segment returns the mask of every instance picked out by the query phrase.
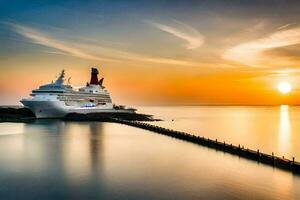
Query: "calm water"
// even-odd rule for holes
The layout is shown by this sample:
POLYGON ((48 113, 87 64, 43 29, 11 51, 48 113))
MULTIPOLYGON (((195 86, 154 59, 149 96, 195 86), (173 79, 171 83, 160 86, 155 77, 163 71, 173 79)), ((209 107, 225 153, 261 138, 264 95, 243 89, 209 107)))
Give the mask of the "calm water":
MULTIPOLYGON (((226 154, 217 151, 139 129, 118 124, 93 122, 89 123, 84 122, 80 123, 43 120, 28 124, 18 123, 0 123, 0 199, 139 199, 300 199, 300 177, 284 171, 226 154)), ((300 115, 300 108, 296 107, 141 107, 139 111, 155 114, 167 121, 161 122, 153 122, 160 125, 237 143, 266 151, 274 151, 287 156, 293 155, 300 158, 300 153, 297 147, 300 140, 300 128, 298 124, 300 115)))
POLYGON ((300 162, 300 106, 284 106, 259 106, 255 107, 232 106, 204 106, 166 107, 142 107, 138 109, 143 112, 152 114, 165 121, 153 123, 161 126, 179 130, 198 135, 208 137, 212 139, 216 139, 230 143, 243 145, 254 150, 259 149, 264 152, 271 154, 273 152, 279 156, 284 156, 290 158, 294 157, 300 162))

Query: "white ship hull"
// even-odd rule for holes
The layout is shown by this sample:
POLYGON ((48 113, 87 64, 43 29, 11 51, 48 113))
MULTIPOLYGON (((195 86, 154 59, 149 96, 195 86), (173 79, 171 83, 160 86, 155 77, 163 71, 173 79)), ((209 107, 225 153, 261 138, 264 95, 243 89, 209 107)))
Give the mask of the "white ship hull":
POLYGON ((133 110, 125 109, 117 109, 105 107, 76 107, 72 106, 68 107, 69 106, 64 105, 64 103, 59 101, 39 101, 27 100, 25 99, 20 102, 26 107, 27 107, 35 114, 36 118, 61 118, 65 117, 68 113, 77 113, 81 114, 96 113, 134 113, 134 111, 133 110))
POLYGON ((62 105, 62 102, 56 101, 38 101, 26 100, 22 100, 21 103, 26 107, 27 107, 35 114, 36 118, 61 118, 65 116, 68 112, 68 110, 62 105))

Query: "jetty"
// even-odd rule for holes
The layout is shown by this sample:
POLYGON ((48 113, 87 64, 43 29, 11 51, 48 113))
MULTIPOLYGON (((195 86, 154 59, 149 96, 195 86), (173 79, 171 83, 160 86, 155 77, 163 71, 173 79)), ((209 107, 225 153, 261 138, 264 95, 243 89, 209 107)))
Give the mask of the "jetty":
POLYGON ((174 130, 165 128, 147 123, 143 122, 125 120, 113 118, 110 122, 113 122, 130 126, 154 132, 159 134, 164 135, 181 140, 203 146, 211 148, 244 158, 277 168, 292 172, 292 173, 300 175, 300 163, 296 161, 294 157, 291 160, 283 157, 275 156, 273 152, 270 156, 270 154, 264 153, 258 150, 252 150, 244 147, 240 145, 237 146, 232 144, 229 144, 224 141, 218 141, 217 139, 213 140, 205 137, 198 136, 184 132, 174 130))

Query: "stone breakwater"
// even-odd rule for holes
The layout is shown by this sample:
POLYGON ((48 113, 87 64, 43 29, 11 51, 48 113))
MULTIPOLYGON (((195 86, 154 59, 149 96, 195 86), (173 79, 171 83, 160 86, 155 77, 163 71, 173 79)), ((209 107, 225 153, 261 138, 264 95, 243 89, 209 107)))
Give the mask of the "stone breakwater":
MULTIPOLYGON (((133 121, 156 121, 160 119, 154 119, 153 116, 145 114, 137 113, 127 113, 123 112, 115 113, 108 112, 110 113, 104 113, 100 112, 102 113, 91 113, 87 114, 71 113, 67 114, 64 118, 61 118, 62 120, 67 121, 109 121, 113 118, 116 118, 124 120, 133 121)), ((0 122, 30 122, 36 120, 37 120, 34 114, 28 108, 24 107, 2 107, 4 106, 0 107, 0 122)))
POLYGON ((122 120, 123 119, 113 119, 112 122, 118 123, 135 127, 154 132, 174 138, 211 148, 238 156, 244 158, 251 160, 257 161, 257 162, 285 170, 300 175, 300 163, 295 161, 294 156, 291 160, 283 157, 279 157, 274 155, 274 153, 270 154, 263 153, 258 150, 253 150, 245 148, 240 145, 237 146, 216 140, 194 135, 187 133, 170 129, 162 128, 164 127, 157 126, 142 122, 122 120))
POLYGON ((7 107, 4 106, 0 107, 0 122, 29 122, 34 120, 35 119, 35 115, 27 108, 23 107, 7 107))
POLYGON ((115 119, 119 119, 129 121, 159 121, 159 119, 154 119, 152 115, 143 114, 137 113, 92 113, 86 114, 70 113, 63 118, 63 120, 68 121, 96 121, 109 122, 114 120, 115 119))

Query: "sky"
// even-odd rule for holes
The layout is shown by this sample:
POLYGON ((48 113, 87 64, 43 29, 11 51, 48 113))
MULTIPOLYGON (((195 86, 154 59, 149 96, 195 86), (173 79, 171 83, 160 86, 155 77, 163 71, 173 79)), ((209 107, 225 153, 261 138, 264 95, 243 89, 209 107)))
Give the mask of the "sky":
POLYGON ((67 78, 71 77, 70 81, 73 86, 83 86, 89 79, 91 67, 98 66, 101 76, 105 77, 104 84, 111 94, 113 101, 118 104, 139 105, 196 105, 200 104, 259 105, 300 104, 300 1, 278 0, 189 0, 147 0, 81 0, 0 0, 0 104, 18 104, 19 100, 28 96, 32 90, 55 79, 61 70, 65 68, 67 78), (276 87, 282 80, 292 84, 292 91, 287 94, 281 94, 276 87))

